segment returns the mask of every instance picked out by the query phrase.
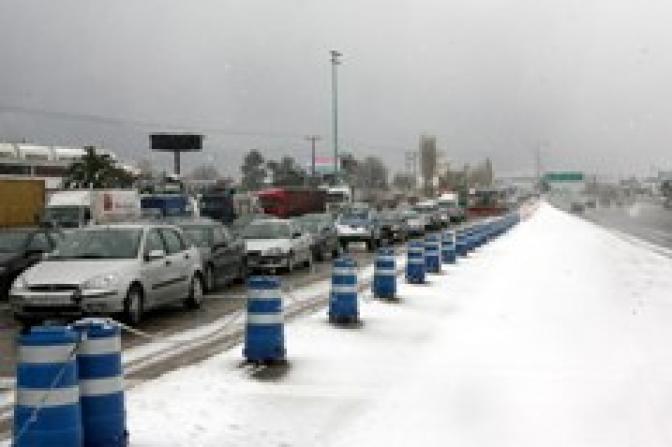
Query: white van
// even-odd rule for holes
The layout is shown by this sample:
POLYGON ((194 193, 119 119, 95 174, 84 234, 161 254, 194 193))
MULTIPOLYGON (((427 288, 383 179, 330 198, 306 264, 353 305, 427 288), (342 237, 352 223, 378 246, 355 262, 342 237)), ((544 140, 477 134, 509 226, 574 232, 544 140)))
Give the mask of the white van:
POLYGON ((140 203, 140 197, 136 190, 107 189, 103 190, 66 190, 53 192, 48 199, 44 217, 45 222, 52 223, 64 228, 75 228, 93 224, 109 223, 134 220, 141 216, 140 203))

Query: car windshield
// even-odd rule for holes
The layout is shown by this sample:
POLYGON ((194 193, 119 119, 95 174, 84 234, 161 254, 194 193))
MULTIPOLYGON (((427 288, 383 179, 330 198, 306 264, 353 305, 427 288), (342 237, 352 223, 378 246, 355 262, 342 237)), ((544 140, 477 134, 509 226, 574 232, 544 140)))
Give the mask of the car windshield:
POLYGON ((260 222, 252 224, 246 227, 243 232, 243 237, 246 239, 287 239, 291 237, 289 225, 283 222, 277 222, 267 221, 265 222, 260 222))
POLYGON ((322 220, 313 218, 307 218, 305 219, 301 219, 297 220, 300 227, 304 230, 311 233, 315 233, 319 232, 321 225, 322 220))
POLYGON ((413 208, 416 212, 424 214, 431 213, 436 210, 435 209, 434 207, 426 205, 417 205, 413 208))
POLYGON ((80 219, 80 214, 81 208, 76 206, 54 206, 52 207, 47 207, 45 211, 44 221, 49 222, 55 222, 62 226, 67 227, 76 226, 80 219))
POLYGON ((366 210, 346 210, 348 211, 344 211, 341 215, 340 220, 364 220, 368 219, 368 211, 366 210))
POLYGON ((380 220, 383 222, 395 222, 399 220, 400 220, 400 216, 398 213, 390 212, 385 212, 387 213, 382 213, 380 216, 380 220))
POLYGON ((181 227, 186 237, 194 244, 199 247, 208 247, 212 246, 213 242, 213 228, 210 226, 204 226, 186 225, 181 227))
POLYGON ((126 228, 102 228, 98 229, 76 231, 68 234, 57 246, 50 259, 129 259, 137 256, 142 230, 126 228))
POLYGON ((240 232, 251 223, 257 220, 264 218, 268 218, 272 216, 261 214, 247 214, 240 217, 234 221, 231 225, 231 229, 235 232, 240 232))
POLYGON ((27 231, 13 230, 6 230, 1 232, 0 233, 0 252, 9 253, 16 252, 22 249, 26 244, 28 238, 31 233, 27 231))

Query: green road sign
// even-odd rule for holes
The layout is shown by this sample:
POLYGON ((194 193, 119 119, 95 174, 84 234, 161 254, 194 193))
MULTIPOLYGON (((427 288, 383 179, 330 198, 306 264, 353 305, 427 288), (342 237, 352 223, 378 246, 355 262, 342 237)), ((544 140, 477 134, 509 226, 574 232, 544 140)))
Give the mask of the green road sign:
POLYGON ((549 172, 544 174, 543 180, 547 182, 581 182, 585 180, 583 172, 570 171, 565 172, 549 172))

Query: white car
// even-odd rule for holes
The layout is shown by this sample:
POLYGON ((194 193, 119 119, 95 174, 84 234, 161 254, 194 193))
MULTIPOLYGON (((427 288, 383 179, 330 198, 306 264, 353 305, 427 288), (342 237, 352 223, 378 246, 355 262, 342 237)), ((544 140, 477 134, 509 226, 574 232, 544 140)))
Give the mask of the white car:
POLYGON ((46 259, 28 269, 16 279, 10 291, 10 302, 15 318, 25 324, 56 317, 70 317, 90 314, 99 315, 122 314, 131 325, 139 323, 145 311, 159 306, 182 301, 189 307, 195 308, 201 305, 203 297, 203 282, 199 253, 194 246, 187 244, 180 229, 171 225, 149 224, 116 224, 76 230, 67 236, 46 259))
POLYGON ((311 247, 313 238, 306 232, 302 232, 298 224, 292 220, 284 219, 264 219, 253 221, 243 230, 242 236, 245 241, 247 265, 248 269, 263 269, 268 270, 285 269, 290 272, 297 266, 302 264, 310 267, 313 261, 311 247))
POLYGON ((403 216, 406 221, 409 236, 421 236, 425 234, 426 228, 428 225, 428 220, 426 216, 413 210, 404 211, 403 216))

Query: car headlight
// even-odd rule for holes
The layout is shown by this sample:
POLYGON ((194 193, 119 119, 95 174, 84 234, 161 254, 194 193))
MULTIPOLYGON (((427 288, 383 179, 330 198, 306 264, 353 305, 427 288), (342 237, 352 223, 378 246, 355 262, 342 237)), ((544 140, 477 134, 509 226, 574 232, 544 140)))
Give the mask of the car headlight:
POLYGON ((106 274, 97 276, 86 281, 82 285, 82 289, 107 289, 115 286, 118 284, 120 277, 116 274, 106 274))
POLYGON ((278 256, 283 254, 283 250, 279 247, 273 247, 266 250, 265 254, 271 256, 278 256))
POLYGON ((12 285, 12 290, 24 290, 28 288, 28 285, 26 280, 24 276, 20 274, 15 280, 12 285))

